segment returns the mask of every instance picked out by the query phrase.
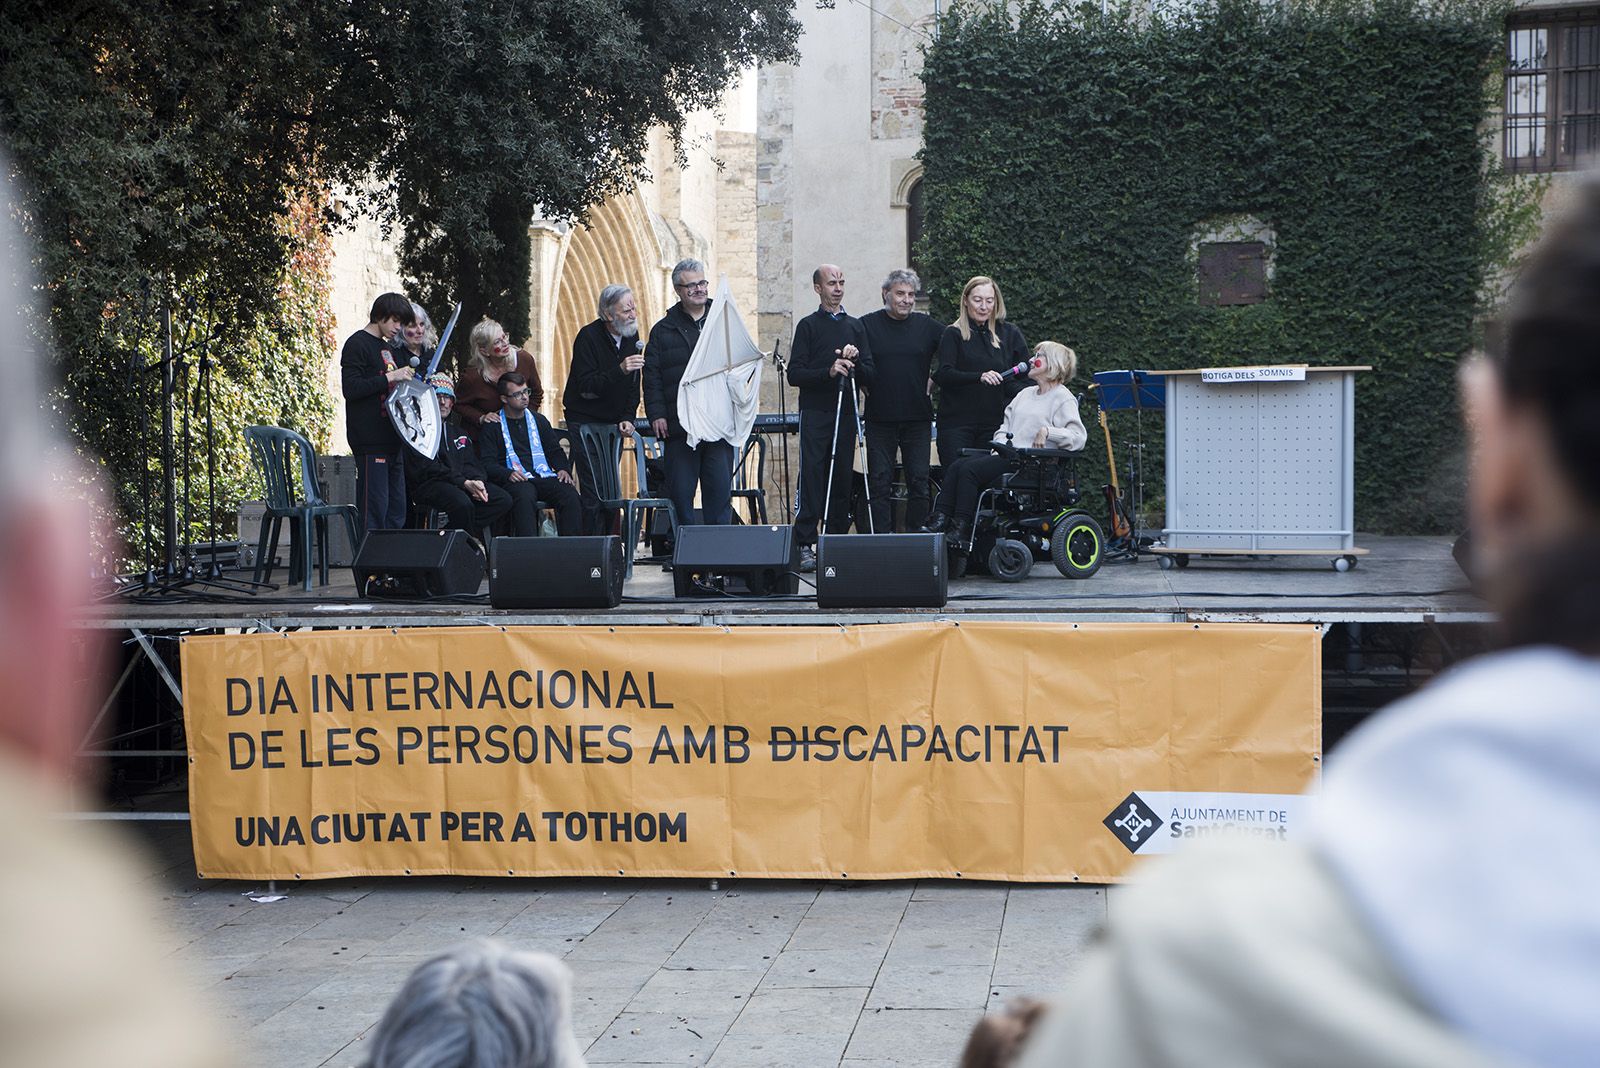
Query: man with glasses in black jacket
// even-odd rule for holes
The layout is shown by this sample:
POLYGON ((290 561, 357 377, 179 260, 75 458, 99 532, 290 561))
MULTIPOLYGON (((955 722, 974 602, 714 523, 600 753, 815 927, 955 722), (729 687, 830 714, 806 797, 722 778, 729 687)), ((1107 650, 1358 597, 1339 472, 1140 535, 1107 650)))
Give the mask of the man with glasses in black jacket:
POLYGON ((704 524, 728 524, 732 522, 731 493, 736 447, 724 441, 709 441, 690 448, 677 414, 678 389, 712 303, 703 262, 686 258, 673 268, 671 279, 679 300, 650 330, 643 370, 644 403, 654 434, 664 442, 667 495, 673 502, 680 523, 694 523, 694 500, 697 487, 701 498, 699 521, 704 524))

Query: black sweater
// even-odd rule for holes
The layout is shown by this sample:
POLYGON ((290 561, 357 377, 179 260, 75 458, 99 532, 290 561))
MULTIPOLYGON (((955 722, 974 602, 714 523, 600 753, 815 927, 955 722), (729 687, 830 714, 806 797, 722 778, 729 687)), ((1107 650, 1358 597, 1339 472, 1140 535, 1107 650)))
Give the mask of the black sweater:
POLYGON ((799 388, 799 406, 801 410, 832 412, 836 406, 839 384, 829 371, 845 345, 852 344, 858 348, 854 377, 859 386, 871 387, 874 381, 874 365, 871 347, 861 321, 846 314, 836 320, 820 308, 797 323, 788 366, 787 378, 790 384, 799 388))
POLYGON ((940 339, 935 380, 940 386, 939 418, 940 425, 998 426, 1011 399, 1031 382, 1025 375, 1018 375, 996 387, 983 384, 980 380, 985 371, 1001 372, 1029 358, 1026 342, 1020 329, 1010 322, 1003 322, 999 331, 1000 347, 994 347, 988 326, 973 326, 971 339, 963 341, 956 325, 946 327, 940 339))
POLYGON ((424 457, 414 449, 404 449, 406 479, 412 495, 431 482, 442 482, 461 489, 468 480, 486 481, 486 474, 479 460, 471 430, 453 413, 444 423, 438 455, 432 459, 424 457))
POLYGON ((678 419, 677 400, 681 379, 700 335, 700 330, 710 313, 712 302, 708 302, 701 320, 692 320, 679 303, 673 306, 652 328, 649 335, 642 378, 643 395, 647 420, 666 419, 671 436, 682 437, 683 431, 678 419))
POLYGON ((897 320, 881 309, 863 316, 860 320, 871 347, 874 381, 865 406, 865 418, 870 421, 927 421, 933 418, 932 402, 928 395, 928 381, 943 329, 942 325, 924 313, 914 312, 902 320, 897 320))
POLYGON ((383 402, 388 392, 387 371, 407 364, 411 354, 401 346, 397 347, 363 329, 351 335, 344 344, 341 355, 341 380, 343 396, 346 402, 346 433, 348 442, 354 454, 391 454, 401 450, 401 441, 383 407, 383 402))
MULTIPOLYGON (((504 408, 500 415, 505 422, 516 454, 530 477, 537 477, 532 470, 532 458, 525 421, 533 417, 546 461, 555 472, 570 471, 570 462, 555 430, 542 414, 529 410, 524 418, 512 419, 504 408)), ((478 440, 479 459, 488 478, 496 484, 504 486, 511 482, 511 468, 507 460, 504 436, 500 423, 491 422, 481 425, 478 440)))
POLYGON ((641 372, 623 372, 620 365, 623 358, 635 352, 635 339, 623 338, 620 350, 603 319, 597 319, 581 329, 574 338, 572 363, 563 396, 564 415, 569 429, 585 423, 617 423, 637 416, 641 389, 641 372))

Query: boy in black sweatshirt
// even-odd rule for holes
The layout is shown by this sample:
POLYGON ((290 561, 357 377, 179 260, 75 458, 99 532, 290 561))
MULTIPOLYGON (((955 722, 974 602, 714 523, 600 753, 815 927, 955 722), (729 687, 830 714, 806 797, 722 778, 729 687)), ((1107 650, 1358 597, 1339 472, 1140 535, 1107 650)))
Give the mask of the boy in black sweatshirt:
POLYGON ((822 306, 797 324, 787 375, 789 383, 799 388, 800 482, 794 534, 802 549, 801 571, 814 571, 818 524, 826 510, 828 533, 843 533, 849 526, 849 502, 854 470, 854 445, 857 426, 856 388, 871 387, 875 370, 869 343, 861 322, 843 310, 844 276, 840 267, 825 264, 813 271, 813 285, 822 306), (834 462, 832 504, 825 506, 830 460, 834 462), (834 420, 838 416, 838 435, 834 438, 834 420))
POLYGON ((366 531, 405 527, 407 502, 402 443, 385 411, 383 403, 392 382, 414 377, 403 343, 393 340, 398 330, 416 321, 412 305, 404 295, 390 292, 377 297, 370 311, 368 324, 348 338, 341 352, 341 384, 346 406, 346 437, 357 462, 357 498, 366 531))

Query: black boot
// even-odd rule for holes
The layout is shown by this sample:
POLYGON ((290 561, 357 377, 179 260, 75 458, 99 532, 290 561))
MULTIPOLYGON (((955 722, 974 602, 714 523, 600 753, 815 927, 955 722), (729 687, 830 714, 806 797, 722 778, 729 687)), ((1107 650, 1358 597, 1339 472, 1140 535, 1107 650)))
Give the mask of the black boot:
POLYGON ((935 511, 929 515, 926 521, 921 528, 923 533, 944 533, 949 525, 949 518, 941 512, 935 511))
POLYGON ((972 521, 959 518, 952 520, 944 535, 949 546, 961 552, 966 552, 972 533, 972 521))

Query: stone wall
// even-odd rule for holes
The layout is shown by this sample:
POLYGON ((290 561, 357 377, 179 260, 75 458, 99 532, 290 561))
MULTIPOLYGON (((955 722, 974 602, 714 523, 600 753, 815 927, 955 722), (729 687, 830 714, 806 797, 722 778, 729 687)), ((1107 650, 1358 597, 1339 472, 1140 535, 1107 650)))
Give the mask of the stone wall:
MULTIPOLYGON (((335 325, 335 356, 327 371, 327 384, 335 405, 335 417, 330 443, 331 453, 348 453, 338 354, 346 338, 366 325, 373 300, 383 292, 402 291, 396 243, 375 220, 362 216, 354 219, 354 225, 337 229, 331 238, 330 299, 335 325)), ((336 192, 331 208, 342 218, 350 211, 347 197, 336 192)))

